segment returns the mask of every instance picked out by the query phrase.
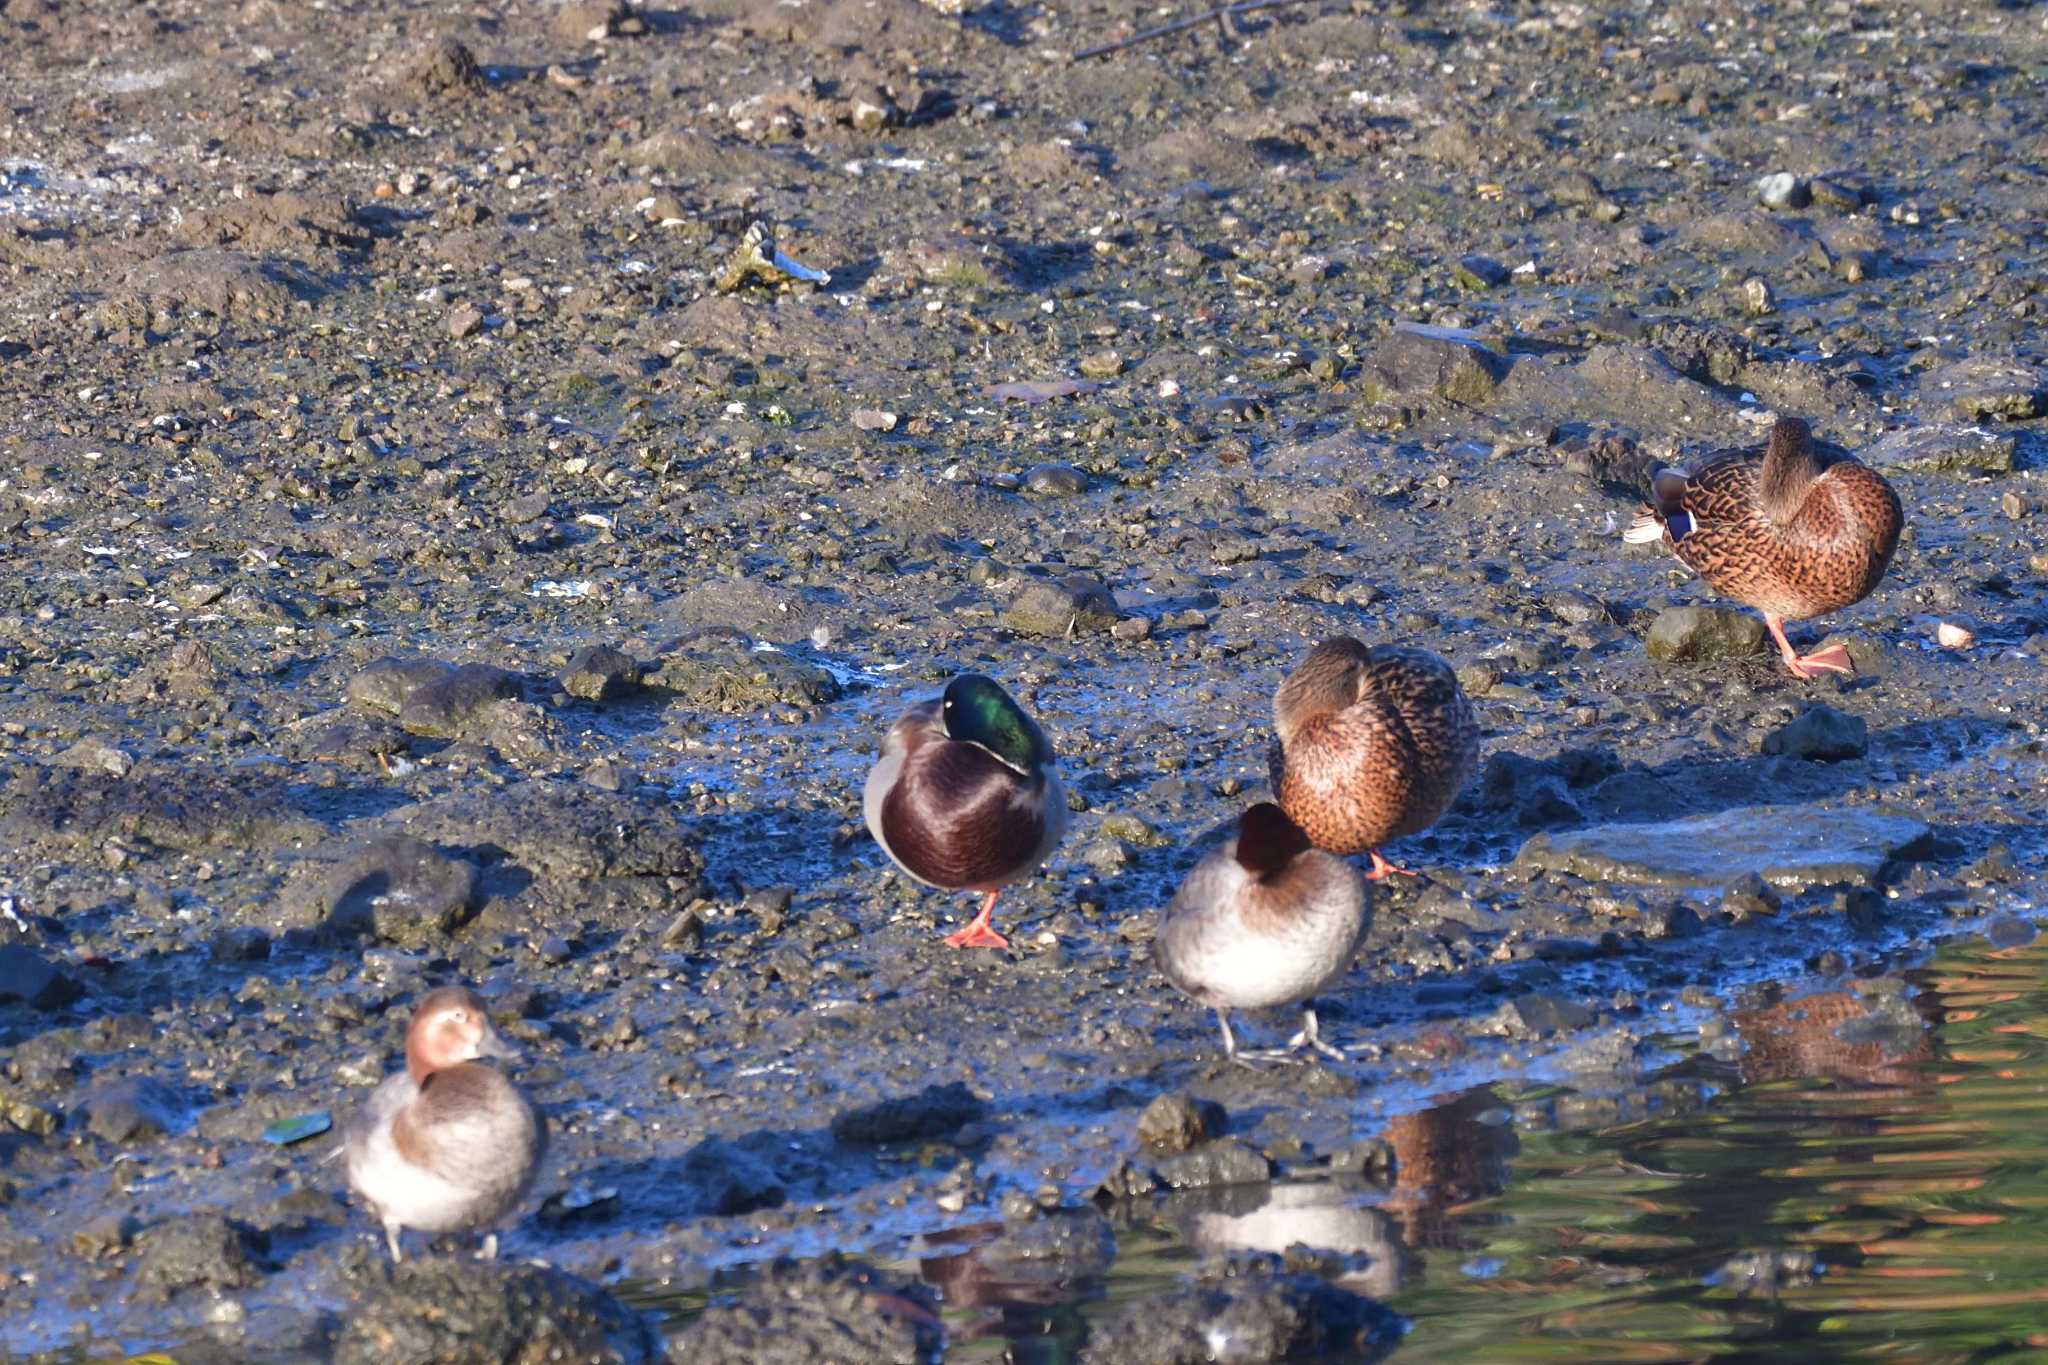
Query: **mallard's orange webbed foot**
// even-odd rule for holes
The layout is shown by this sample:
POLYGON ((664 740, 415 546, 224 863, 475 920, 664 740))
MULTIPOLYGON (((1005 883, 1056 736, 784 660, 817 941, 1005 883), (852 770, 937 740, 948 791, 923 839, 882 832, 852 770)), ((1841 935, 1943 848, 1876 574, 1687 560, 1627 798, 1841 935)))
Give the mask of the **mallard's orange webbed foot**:
POLYGON ((989 891, 980 911, 967 927, 947 937, 945 941, 948 946, 955 948, 1009 948, 1009 941, 991 928, 989 921, 999 893, 989 891))
POLYGON ((1364 878, 1369 882, 1375 882, 1383 880, 1390 876, 1418 877, 1420 873, 1396 866, 1388 861, 1376 850, 1370 850, 1371 868, 1364 878))
POLYGON ((1781 655, 1789 671, 1802 680, 1809 680, 1829 672, 1854 675, 1853 661, 1846 648, 1839 644, 1829 646, 1810 655, 1800 656, 1785 634, 1783 618, 1766 612, 1764 618, 1766 625, 1779 647, 1781 655))
POLYGON ((1805 678, 1812 678, 1824 672, 1832 672, 1854 676, 1853 660, 1844 646, 1837 644, 1811 654, 1799 657, 1791 665, 1794 672, 1805 678))

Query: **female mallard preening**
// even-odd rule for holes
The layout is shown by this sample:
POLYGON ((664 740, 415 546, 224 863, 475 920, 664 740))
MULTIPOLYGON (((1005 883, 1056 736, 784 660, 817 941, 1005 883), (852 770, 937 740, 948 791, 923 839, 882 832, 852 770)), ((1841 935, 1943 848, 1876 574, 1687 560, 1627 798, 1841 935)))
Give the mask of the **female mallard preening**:
POLYGON ((1715 452, 1693 472, 1665 468, 1654 477, 1653 498, 1624 534, 1629 543, 1660 541, 1715 591, 1759 611, 1794 676, 1806 679, 1825 671, 1853 673, 1852 660, 1840 644, 1801 657, 1785 636, 1784 621, 1807 619, 1846 607, 1868 596, 1885 574, 1904 526, 1900 500, 1882 476, 1853 458, 1821 459, 1806 422, 1783 417, 1774 424, 1766 447, 1715 452))
POLYGON ((1306 1047, 1339 1059, 1343 1054, 1320 1040, 1313 998, 1348 970, 1371 923, 1366 885, 1353 865, 1313 847, 1308 836, 1273 803, 1257 803, 1242 814, 1237 835, 1205 856, 1185 880, 1166 911, 1151 949, 1156 966, 1175 988, 1216 1010, 1228 1059, 1249 1064, 1238 1052, 1228 1019, 1229 1010, 1302 1005, 1304 1027, 1289 1043, 1290 1051, 1306 1047))
POLYGON ((1476 717, 1446 662, 1427 651, 1393 646, 1367 646, 1348 636, 1321 642, 1279 687, 1274 706, 1277 735, 1268 755, 1278 805, 1318 848, 1345 855, 1371 851, 1370 881, 1401 872, 1377 851, 1380 845, 1428 827, 1443 813, 1470 777, 1477 760, 1479 733, 1476 717))
POLYGON ((987 898, 969 926, 945 939, 953 947, 1007 947, 1009 943, 988 924, 1000 889, 1029 875, 1041 865, 1064 833, 1067 817, 1065 792, 1051 768, 1054 754, 1042 730, 998 683, 977 673, 954 677, 940 699, 913 707, 892 726, 864 789, 864 815, 869 830, 890 858, 915 880, 938 889, 983 891, 987 898))

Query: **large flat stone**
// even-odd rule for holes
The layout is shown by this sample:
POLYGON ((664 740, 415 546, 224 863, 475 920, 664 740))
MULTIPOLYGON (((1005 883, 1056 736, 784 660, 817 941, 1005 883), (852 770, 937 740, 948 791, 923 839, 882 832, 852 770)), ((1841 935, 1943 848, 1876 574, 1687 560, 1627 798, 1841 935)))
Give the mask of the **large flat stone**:
POLYGON ((1861 452, 1862 461, 1877 469, 1923 473, 1972 474, 2005 474, 2014 469, 2017 440, 2013 434, 1970 425, 1939 423, 1888 432, 1861 452))
POLYGON ((1830 883, 1874 884, 1887 863, 1915 856, 1932 836, 1929 826, 1909 817, 1867 811, 1758 806, 1651 824, 1607 824, 1574 831, 1539 833, 1526 842, 1515 861, 1524 868, 1563 871, 1586 879, 1684 887, 1722 887, 1754 874, 1775 885, 1797 890, 1830 883))

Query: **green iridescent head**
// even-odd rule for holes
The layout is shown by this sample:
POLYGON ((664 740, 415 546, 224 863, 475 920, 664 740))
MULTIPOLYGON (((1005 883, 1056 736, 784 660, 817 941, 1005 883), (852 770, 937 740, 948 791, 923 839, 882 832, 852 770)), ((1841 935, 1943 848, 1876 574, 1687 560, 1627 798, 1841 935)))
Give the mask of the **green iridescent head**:
POLYGON ((1052 759, 1051 748, 1042 731, 999 684, 984 675, 968 673, 953 678, 943 694, 942 719, 949 739, 976 744, 1020 774, 1034 775, 1052 759))

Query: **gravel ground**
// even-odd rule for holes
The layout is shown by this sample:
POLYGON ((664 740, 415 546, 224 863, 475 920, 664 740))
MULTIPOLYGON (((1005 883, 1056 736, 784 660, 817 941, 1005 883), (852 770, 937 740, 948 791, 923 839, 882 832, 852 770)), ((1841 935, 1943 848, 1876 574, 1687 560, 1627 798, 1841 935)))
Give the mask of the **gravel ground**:
MULTIPOLYGON (((1722 1024, 1786 983, 1870 971, 1963 924, 2030 913, 2042 890, 2043 464, 2048 458, 2048 9, 2019 3, 1562 4, 1299 3, 1068 61, 1185 10, 1003 4, 960 16, 910 0, 728 0, 639 13, 598 0, 470 6, 0 0, 0 1252, 0 1346, 32 1359, 181 1342, 181 1359, 393 1358, 412 1302, 501 1304, 497 1332, 548 1316, 568 1358, 633 1359, 662 1349, 587 1282, 692 1290, 724 1267, 877 1247, 994 1217, 1054 1229, 1090 1199, 1325 1170, 1433 1095, 1504 1073, 1623 1079, 1656 1038, 1722 1024), (1454 662, 1486 725, 1484 770, 1448 818, 1397 852, 1426 875, 1379 886, 1370 947, 1322 1019, 1356 1062, 1260 1075, 1220 1065, 1211 1021, 1146 965, 1154 912, 1221 825, 1262 791, 1271 688, 1309 644, 1337 632, 1428 647, 1454 662), (349 1111, 396 1060, 407 1001, 458 978, 482 991, 533 1058, 519 1075, 555 1130, 537 1209, 505 1235, 506 1257, 558 1266, 477 1290, 458 1268, 393 1276, 323 1137, 267 1143, 277 1121, 349 1111), (1667 556, 1619 541, 1649 462, 1757 440, 1773 413, 1797 415, 1892 478, 1910 522, 1889 578, 1865 604, 1805 631, 1847 643, 1858 678, 1798 683, 1667 556), (895 875, 860 825, 859 784, 887 722, 965 667, 1001 677, 1047 727, 1075 807, 1064 847, 998 909, 1012 953, 957 953, 937 942, 971 907, 895 875), (1228 1127, 1169 1160, 1138 1145, 1144 1106, 1181 1090, 1224 1104, 1228 1127)), ((803 1360, 929 1358, 931 1297, 830 1257, 763 1281, 764 1307, 698 1318, 699 1358, 771 1359, 761 1326, 803 1360), (806 1335, 786 1319, 820 1303, 874 1307, 858 1343, 806 1335)), ((1123 1365, 1181 1358, 1185 1323, 1245 1313, 1247 1350, 1367 1349, 1388 1327, 1324 1278, 1262 1263, 1188 1285, 1093 1348, 1123 1365)))

